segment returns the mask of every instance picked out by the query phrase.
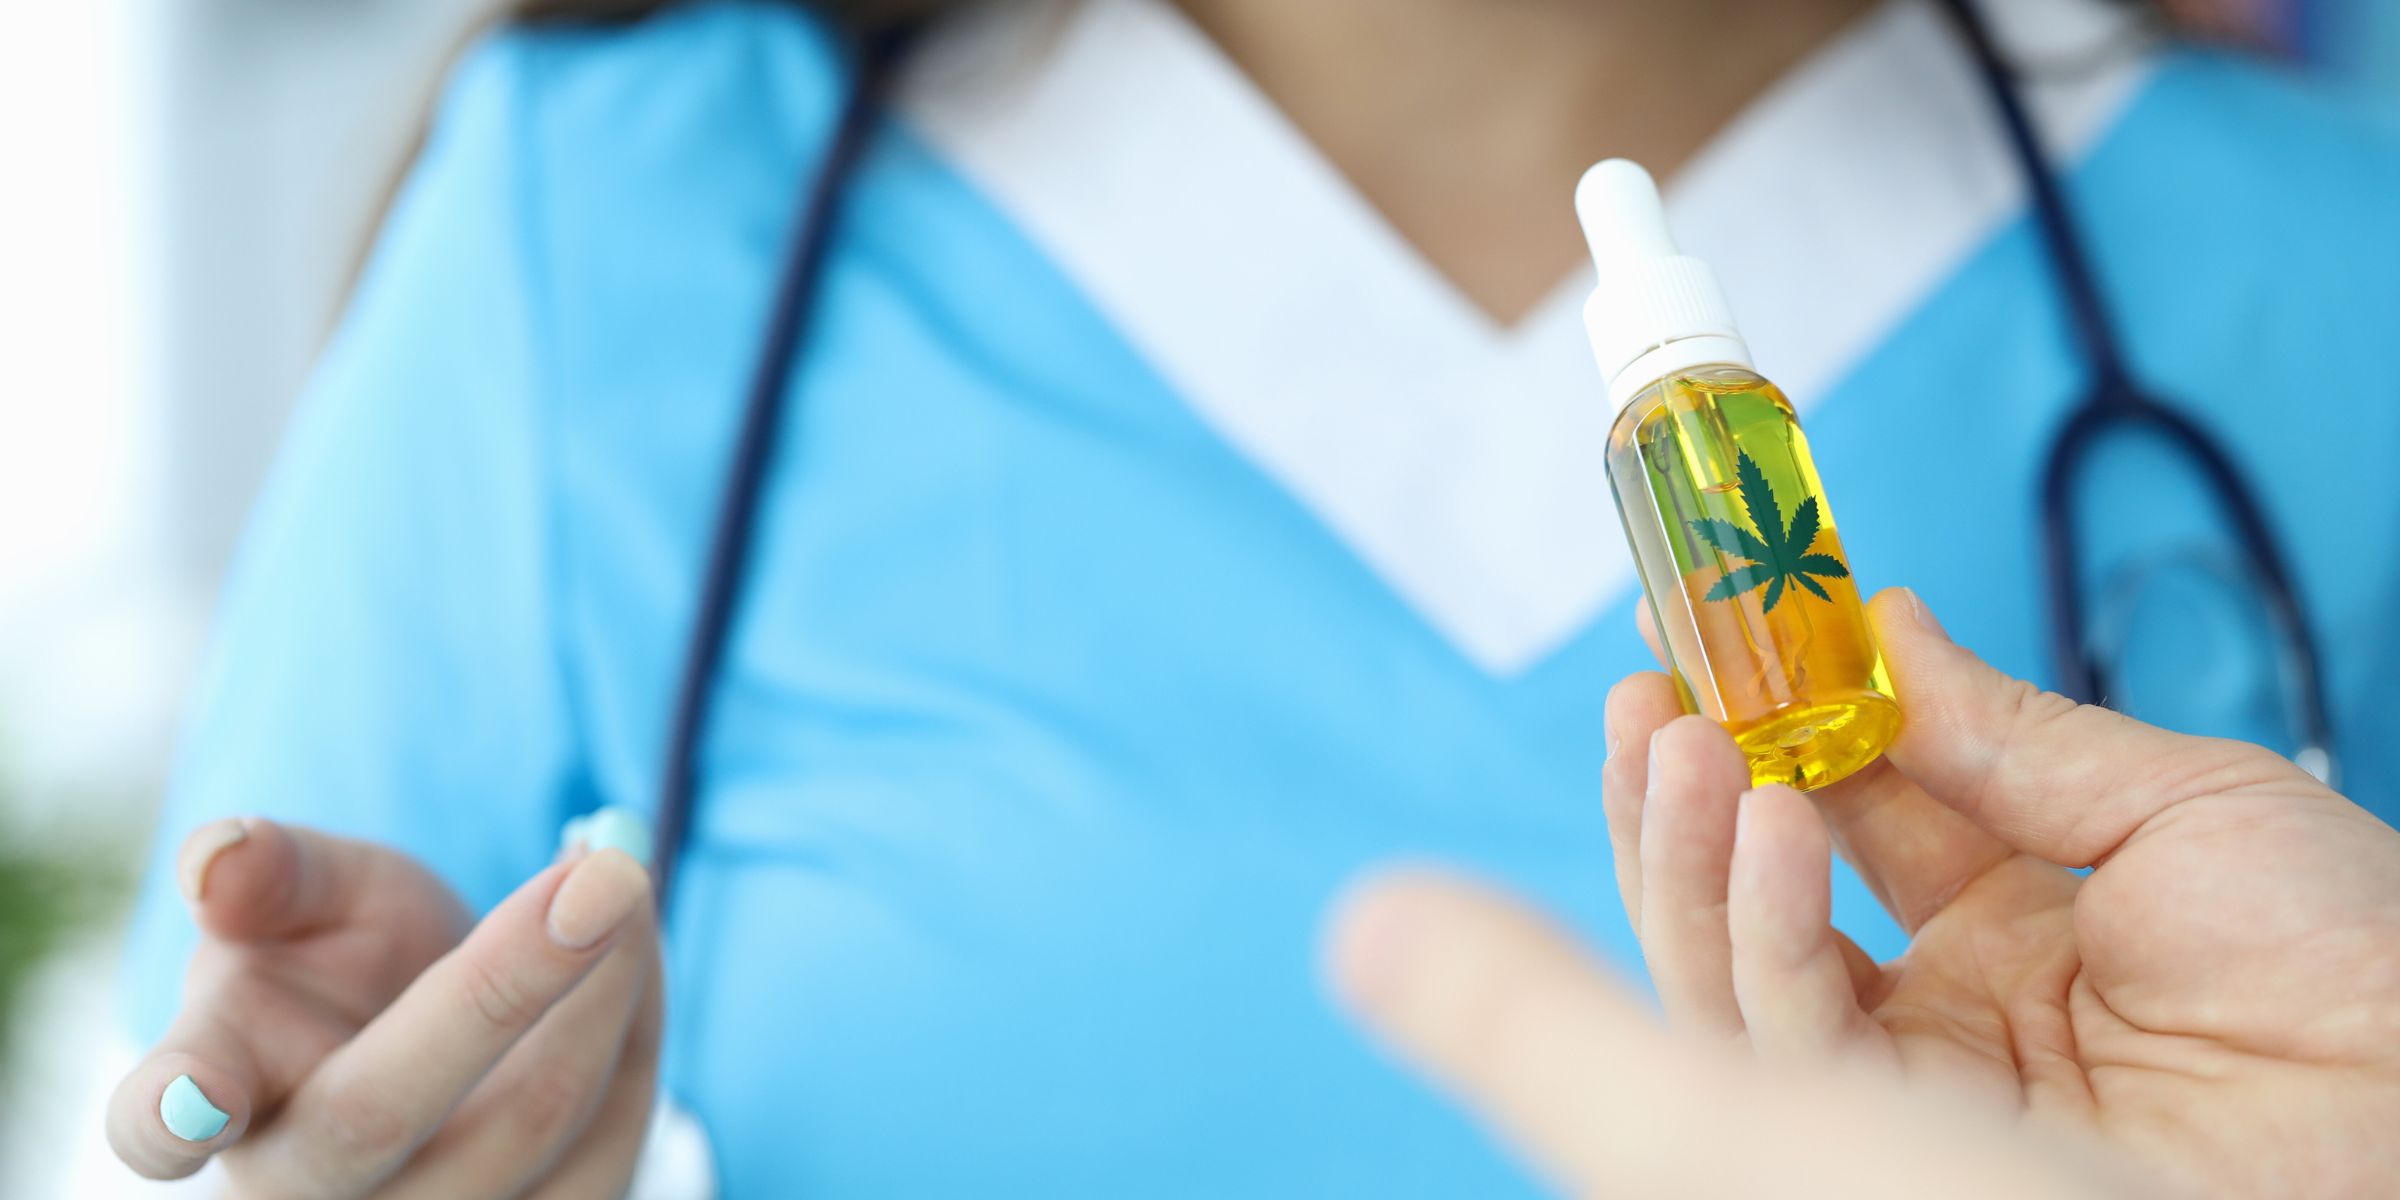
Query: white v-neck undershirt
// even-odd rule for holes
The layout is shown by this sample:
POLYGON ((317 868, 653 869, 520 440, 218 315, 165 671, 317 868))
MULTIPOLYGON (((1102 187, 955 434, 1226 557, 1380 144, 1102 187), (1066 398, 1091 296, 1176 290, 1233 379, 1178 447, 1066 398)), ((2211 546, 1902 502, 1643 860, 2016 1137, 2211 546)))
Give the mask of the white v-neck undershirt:
MULTIPOLYGON (((1165 0, 1074 0, 1002 6, 949 27, 926 49, 903 95, 903 115, 937 152, 1037 243, 1225 439, 1286 487, 1466 657, 1497 676, 1520 672, 1563 643, 1634 581, 1601 466, 1611 412, 1580 323, 1591 274, 1579 271, 1513 326, 1496 325, 1410 246, 1209 39, 1165 0)), ((1963 49, 1929 0, 1890 0, 1786 75, 1717 137, 1668 187, 1671 219, 1686 250, 1715 264, 1761 367, 1806 410, 2022 206, 2021 188, 1963 49)), ((2054 152, 2071 161, 2096 141, 2148 73, 2150 56, 2126 52, 2067 78, 2042 78, 2027 94, 2054 152)), ((2111 42, 2122 17, 2094 0, 2011 0, 2002 38, 2027 58, 2111 42)))

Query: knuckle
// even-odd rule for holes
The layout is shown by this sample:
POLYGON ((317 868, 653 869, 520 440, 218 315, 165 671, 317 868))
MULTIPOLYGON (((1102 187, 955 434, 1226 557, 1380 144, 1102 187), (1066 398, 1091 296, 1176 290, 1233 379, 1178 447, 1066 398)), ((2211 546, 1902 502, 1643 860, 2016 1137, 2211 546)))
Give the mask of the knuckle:
POLYGON ((1994 723, 1998 734, 1986 744, 1974 790, 1975 795, 1990 795, 2012 764, 2019 761, 2021 753, 2028 745, 2037 745, 2050 731, 2085 707, 2071 698, 2020 679, 2006 678, 1996 704, 2000 719, 1994 723))
POLYGON ((509 1092, 504 1109, 506 1125, 517 1145, 546 1146, 562 1140, 579 1127, 594 1093, 591 1081, 563 1063, 535 1068, 509 1092))
POLYGON ((318 1153, 327 1164, 345 1175, 361 1164, 393 1161, 405 1154, 416 1139, 416 1123, 379 1090, 353 1086, 331 1091, 323 1100, 315 1121, 319 1134, 318 1153))
POLYGON ((2194 737, 2187 741, 2161 776, 2157 785, 2163 794, 2179 799, 2231 792, 2255 786, 2287 783, 2307 776, 2282 754, 2256 744, 2232 739, 2194 737))
POLYGON ((2224 777, 2220 791, 2257 784, 2287 782, 2307 774, 2282 754, 2256 743, 2226 738, 2200 739, 2215 750, 2224 777))
POLYGON ((547 1006, 546 999, 519 973, 511 970, 507 964, 490 957, 476 957, 464 963, 464 1001, 473 1016, 498 1030, 516 1030, 531 1024, 547 1006))
POLYGON ((2044 689, 2026 680, 2012 679, 2007 681, 2005 701, 2008 720, 2005 727, 2007 736, 2013 740, 2047 729, 2083 707, 2079 702, 2062 694, 2044 689))

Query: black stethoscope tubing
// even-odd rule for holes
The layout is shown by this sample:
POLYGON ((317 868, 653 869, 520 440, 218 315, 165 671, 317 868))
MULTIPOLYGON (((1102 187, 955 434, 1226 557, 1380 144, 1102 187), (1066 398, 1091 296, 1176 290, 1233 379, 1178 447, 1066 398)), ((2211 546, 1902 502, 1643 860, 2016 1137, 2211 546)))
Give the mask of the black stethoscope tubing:
MULTIPOLYGON (((2071 510, 2076 475, 2101 436, 2116 428, 2147 427, 2185 451, 2216 491, 2256 572, 2273 620, 2288 640, 2304 748, 2319 753, 2330 775, 2333 739, 2320 661, 2296 588, 2260 508, 2227 455, 2202 429, 2137 386, 2058 179, 2039 146, 2013 76, 1971 0, 1943 0, 1969 45, 2028 188, 2049 265, 2091 376, 2088 397, 2068 418, 2043 471, 2041 501, 2053 649, 2063 692, 2091 702, 2105 697, 2105 678, 2088 646, 2077 536, 2071 510)), ((905 25, 863 40, 826 153, 810 163, 762 348, 751 376, 710 539, 700 594, 679 676, 654 821, 656 890, 662 910, 670 902, 699 782, 699 754, 754 541, 760 497, 804 343, 816 318, 823 273, 842 206, 894 76, 915 36, 905 25)))
POLYGON ((710 540, 699 598, 678 681, 654 824, 654 884, 661 910, 669 904, 698 784, 698 759, 733 618, 752 549, 760 495, 787 405, 784 401, 823 290, 820 285, 843 198, 870 139, 882 98, 913 34, 905 27, 871 37, 862 46, 826 153, 811 164, 763 344, 750 381, 710 540))
POLYGON ((2053 660, 2060 691, 2084 702, 2106 703, 2110 682, 2090 639, 2079 526, 2073 514, 2077 480, 2107 434, 2148 431, 2176 448, 2199 470, 2229 522, 2280 643, 2300 744, 2295 758, 2329 785, 2337 780, 2335 739, 2320 652, 2293 575, 2260 505, 2227 452, 2201 426, 2142 386, 2129 365, 2122 339, 2101 292, 2083 233, 2066 202, 2059 177, 2044 155, 2014 76, 1972 0, 1943 0, 1966 42, 2028 191, 2053 280, 2089 372, 2086 395, 2055 437, 2042 473, 2040 503, 2053 660))

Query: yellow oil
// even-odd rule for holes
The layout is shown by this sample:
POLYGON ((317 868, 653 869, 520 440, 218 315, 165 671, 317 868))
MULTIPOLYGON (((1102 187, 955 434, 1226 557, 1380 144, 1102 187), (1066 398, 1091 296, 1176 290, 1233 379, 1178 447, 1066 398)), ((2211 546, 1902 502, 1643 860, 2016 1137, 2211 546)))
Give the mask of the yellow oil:
POLYGON ((1747 756, 1754 785, 1782 783, 1804 790, 1826 786, 1875 761, 1897 734, 1901 720, 1804 436, 1789 402, 1774 385, 1745 369, 1709 367, 1663 379, 1627 404, 1610 435, 1607 468, 1664 649, 1687 708, 1724 724, 1747 756))

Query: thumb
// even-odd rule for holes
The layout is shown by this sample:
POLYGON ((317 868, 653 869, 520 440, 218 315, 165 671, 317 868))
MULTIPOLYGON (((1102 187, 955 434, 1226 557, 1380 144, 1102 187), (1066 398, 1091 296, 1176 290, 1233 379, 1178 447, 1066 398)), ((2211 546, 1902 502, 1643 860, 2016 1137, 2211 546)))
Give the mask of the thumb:
POLYGON ((2018 850, 2070 867, 2086 867, 2108 857, 2150 822, 2183 801, 2238 788, 2267 784, 2288 785, 2305 774, 2269 750, 2244 742, 2178 735, 2097 706, 2085 705, 2000 672, 1951 640, 1915 592, 1895 588, 1877 596, 1870 608, 1877 639, 1904 713, 1905 725, 1888 756, 1919 787, 2018 850))

